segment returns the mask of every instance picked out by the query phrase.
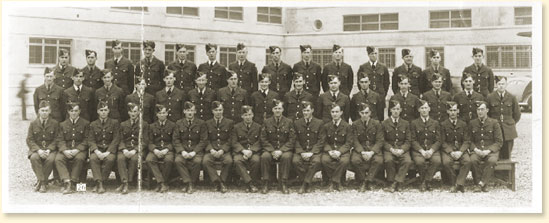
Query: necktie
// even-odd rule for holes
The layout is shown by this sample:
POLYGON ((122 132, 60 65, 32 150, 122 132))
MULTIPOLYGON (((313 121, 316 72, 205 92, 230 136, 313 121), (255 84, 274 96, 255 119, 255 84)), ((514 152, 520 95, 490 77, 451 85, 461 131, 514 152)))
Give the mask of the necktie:
POLYGON ((368 94, 366 90, 363 90, 363 95, 364 93, 365 98, 368 98, 368 94))
POLYGON ((81 91, 81 87, 77 87, 77 92, 76 90, 77 95, 79 95, 81 91))
POLYGON ((393 119, 393 122, 394 126, 397 126, 398 123, 397 120, 393 119))
POLYGON ((368 129, 367 128, 367 121, 363 121, 364 130, 368 129))
POLYGON ((50 90, 50 86, 46 85, 46 88, 49 93, 50 90))
POLYGON ((118 65, 118 61, 119 62, 117 58, 114 58, 114 62, 115 66, 118 65))
POLYGON ((500 99, 502 102, 504 97, 503 94, 500 94, 500 99))
POLYGON ((372 70, 375 70, 376 67, 375 64, 372 64, 372 70))
POLYGON ((435 94, 438 99, 440 96, 440 95, 439 91, 435 91, 435 94))
POLYGON ((333 93, 332 96, 333 101, 336 101, 337 98, 335 93, 333 93))
POLYGON ((305 64, 308 69, 309 66, 309 62, 306 62, 305 64))
POLYGON ((275 65, 276 70, 280 69, 279 68, 279 64, 277 62, 275 65))
POLYGON ((453 119, 452 123, 454 127, 457 125, 456 121, 454 120, 453 119))
POLYGON ((276 125, 279 126, 280 122, 280 118, 276 119, 276 125))
POLYGON ((93 67, 91 67, 89 69, 91 74, 92 71, 93 73, 93 67))
POLYGON ((310 120, 306 119, 306 126, 308 127, 310 123, 310 120))
POLYGON ((47 121, 43 120, 41 122, 42 127, 45 128, 45 122, 47 121))
POLYGON ((179 63, 182 68, 184 66, 184 62, 183 61, 179 61, 181 62, 179 63))
POLYGON ((301 92, 301 91, 296 91, 296 95, 299 100, 301 92))
POLYGON ((105 120, 101 120, 101 125, 104 125, 105 124, 105 120))
POLYGON ((467 96, 470 100, 472 96, 472 94, 473 93, 469 92, 468 91, 467 96))
POLYGON ((220 121, 218 120, 216 120, 216 127, 219 128, 219 125, 220 121))
POLYGON ((267 96, 266 91, 262 91, 262 94, 265 99, 267 96))
POLYGON ((435 68, 435 73, 439 73, 438 68, 439 67, 435 68))
POLYGON ((168 89, 167 92, 168 95, 171 95, 172 90, 170 89, 168 89))
POLYGON ((188 126, 191 126, 192 125, 192 121, 188 120, 188 126))
POLYGON ((233 89, 231 89, 231 95, 234 95, 235 90, 233 89))
POLYGON ((209 64, 210 70, 212 68, 213 64, 213 62, 209 62, 209 64))
POLYGON ((199 95, 202 99, 203 95, 203 93, 200 89, 199 91, 199 95))
POLYGON ((337 130, 338 125, 336 124, 338 123, 334 122, 333 123, 334 130, 337 130))
POLYGON ((340 68, 340 63, 336 63, 338 71, 340 68))

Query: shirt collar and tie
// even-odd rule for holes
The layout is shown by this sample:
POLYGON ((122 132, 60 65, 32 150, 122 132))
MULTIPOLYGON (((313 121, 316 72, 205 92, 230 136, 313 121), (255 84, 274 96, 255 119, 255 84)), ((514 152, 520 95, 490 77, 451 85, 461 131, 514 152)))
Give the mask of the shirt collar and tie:
POLYGON ((501 100, 503 100, 505 96, 505 92, 500 93, 498 92, 500 99, 501 100))
POLYGON ((429 121, 429 117, 421 117, 421 118, 424 124, 425 123, 429 121))
POLYGON ((395 126, 398 125, 399 118, 395 118, 391 117, 392 121, 395 126))
POLYGON ((116 58, 118 57, 114 57, 114 60, 115 64, 118 64, 120 61, 122 57, 121 55, 120 57, 116 58))
POLYGON ((173 92, 174 86, 170 86, 172 87, 166 87, 166 93, 169 95, 173 92))
POLYGON ((377 64, 377 60, 373 62, 370 60, 369 62, 373 70, 374 69, 375 70, 377 64))
POLYGON ((339 93, 339 91, 334 92, 330 91, 331 94, 334 101, 336 100, 339 93))
POLYGON ((216 61, 214 60, 215 61, 210 61, 208 62, 210 67, 213 67, 215 65, 216 61))
POLYGON ((338 119, 340 120, 333 120, 332 122, 336 128, 338 127, 341 122, 342 119, 338 119))
POLYGON ((216 125, 218 128, 223 118, 222 116, 220 119, 218 119, 214 118, 214 119, 216 123, 216 125))
POLYGON ((99 119, 102 125, 104 125, 107 121, 107 119, 100 119, 102 118, 99 119))
POLYGON ((457 119, 454 120, 450 119, 449 120, 454 127, 457 125, 457 119))
POLYGON ((407 97, 408 91, 404 92, 400 91, 402 92, 400 92, 402 96, 406 99, 407 97))
POLYGON ((74 85, 74 87, 75 91, 79 94, 81 91, 82 85, 78 86, 74 85))
POLYGON ((69 118, 71 122, 72 125, 74 125, 78 122, 79 118, 78 116, 77 118, 73 120, 69 118))
POLYGON ((42 127, 45 128, 46 124, 48 120, 49 119, 43 119, 41 118, 39 119, 42 127))

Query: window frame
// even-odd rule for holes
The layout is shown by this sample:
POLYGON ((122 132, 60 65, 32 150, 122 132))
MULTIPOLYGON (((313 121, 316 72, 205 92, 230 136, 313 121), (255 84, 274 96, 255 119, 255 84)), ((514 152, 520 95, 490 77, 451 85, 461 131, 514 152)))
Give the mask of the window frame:
POLYGON ((385 47, 383 48, 378 48, 378 61, 382 63, 389 69, 394 69, 396 66, 396 48, 390 47, 385 47), (389 58, 390 62, 388 64, 387 59, 388 58, 384 58, 382 60, 382 55, 386 57, 389 56, 389 58))
MULTIPOLYGON (((166 45, 165 43, 165 48, 164 55, 165 63, 168 64, 176 60, 177 56, 177 53, 175 45, 177 45, 174 43, 167 43, 166 45), (171 53, 173 57, 173 60, 167 60, 168 53, 171 53)), ((196 45, 189 45, 185 44, 188 54, 187 57, 187 61, 189 61, 195 63, 196 55, 196 45), (192 53, 192 56, 189 56, 189 53, 192 53), (191 48, 193 49, 188 49, 191 48)))
POLYGON ((532 69, 532 45, 490 45, 486 47, 486 64, 493 69, 503 69, 501 70, 518 69, 528 70, 532 69), (527 53, 529 58, 527 66, 523 67, 518 66, 519 62, 518 53, 527 53), (511 66, 506 66, 504 61, 507 58, 504 58, 505 54, 509 54, 511 52, 513 65, 511 66), (491 58, 494 53, 497 53, 497 58, 494 59, 498 60, 496 64, 491 63, 491 58), (503 48, 512 47, 512 51, 507 51, 503 48), (520 47, 525 47, 525 50, 517 49, 520 47), (498 48, 494 52, 493 48, 498 48))
POLYGON ((237 60, 237 56, 236 58, 237 52, 236 47, 219 47, 219 56, 218 60, 220 64, 221 64, 227 68, 229 65, 237 60), (222 54, 227 54, 226 57, 227 55, 226 61, 224 61, 222 60, 224 55, 222 54), (234 56, 234 60, 230 60, 232 59, 232 56, 234 56))
POLYGON ((532 7, 514 7, 514 25, 522 26, 525 25, 532 25, 532 7), (530 14, 528 15, 523 15, 517 16, 517 9, 527 9, 529 8, 530 10, 530 14), (530 18, 530 23, 523 23, 521 24, 517 23, 517 19, 523 19, 525 18, 530 18))
POLYGON ((257 18, 256 18, 258 23, 270 24, 281 25, 283 24, 283 12, 282 7, 257 7, 257 18), (274 14, 270 11, 275 8, 280 10, 280 15, 274 14), (279 17, 280 19, 280 23, 274 22, 272 22, 272 17, 279 17), (265 14, 266 13, 261 13, 259 12, 259 8, 267 8, 268 12, 265 14), (259 19, 261 15, 263 16, 267 16, 267 20, 269 21, 260 21, 260 19, 259 19))
POLYGON ((115 7, 113 6, 109 8, 112 10, 114 10, 128 12, 138 13, 142 12, 144 13, 148 13, 149 11, 148 7, 144 6, 138 7, 130 7, 132 6, 123 7, 119 6, 115 7), (141 8, 141 10, 137 10, 134 8, 141 8))
POLYGON ((399 14, 400 13, 397 12, 393 13, 383 13, 361 14, 357 14, 343 15, 343 32, 365 32, 388 31, 398 31, 399 29, 399 14), (348 17, 353 17, 358 15, 359 19, 358 23, 345 23, 345 18, 348 17), (369 22, 362 20, 366 16, 377 16, 377 21, 375 22, 369 22), (389 15, 396 15, 396 20, 392 21, 393 20, 383 21, 382 20, 382 16, 386 16, 389 15), (386 24, 396 24, 396 29, 382 29, 382 25, 386 24), (352 25, 358 25, 360 29, 356 30, 346 30, 345 26, 349 26, 352 25), (374 25, 372 24, 377 24, 377 29, 364 29, 362 28, 366 25, 374 25))
POLYGON ((432 29, 436 29, 453 28, 451 29, 460 28, 471 28, 472 26, 472 10, 470 9, 459 9, 457 10, 433 10, 429 11, 429 28, 432 29), (448 18, 440 19, 433 19, 433 13, 440 13, 442 12, 447 12, 448 14, 448 18), (464 12, 468 12, 470 15, 470 17, 464 17, 460 16, 459 18, 453 18, 452 16, 454 12, 459 12, 461 16, 464 12), (469 21, 469 26, 453 26, 454 21, 455 22, 459 22, 460 21, 469 21), (447 21, 447 26, 443 27, 435 27, 433 26, 433 22, 444 22, 447 21))
POLYGON ((244 21, 244 7, 215 7, 214 10, 214 17, 215 19, 231 21, 244 21), (237 19, 231 18, 231 12, 234 13, 240 13, 241 15, 241 19, 237 19), (225 12, 227 12, 227 17, 218 17, 218 11, 225 12), (234 9, 236 8, 240 8, 240 11, 235 11, 230 9, 234 9))
POLYGON ((317 49, 313 49, 311 52, 311 57, 313 62, 318 63, 321 67, 323 69, 325 65, 333 61, 333 50, 329 48, 321 48, 317 49))
POLYGON ((166 10, 166 15, 175 16, 193 17, 200 17, 200 7, 168 7, 167 5, 166 10), (192 14, 185 14, 185 8, 189 8, 196 9, 196 15, 192 14), (170 13, 168 12, 168 8, 180 8, 181 12, 179 13, 170 13))
POLYGON ((71 63, 71 59, 72 55, 71 51, 72 47, 72 39, 53 38, 37 37, 29 37, 28 42, 29 49, 28 53, 29 57, 28 62, 29 65, 54 65, 58 64, 59 60, 58 53, 60 49, 67 49, 69 52, 69 64, 71 63), (55 47, 54 58, 55 62, 53 63, 46 62, 46 47, 55 47), (30 55, 34 52, 31 52, 32 48, 37 46, 41 46, 40 57, 40 63, 34 62, 31 61, 34 56, 30 55), (46 40, 55 40, 55 44, 51 43, 47 43, 46 40), (31 40, 37 40, 41 40, 41 43, 36 43, 31 40), (68 43, 61 43, 61 41, 68 41, 68 43))

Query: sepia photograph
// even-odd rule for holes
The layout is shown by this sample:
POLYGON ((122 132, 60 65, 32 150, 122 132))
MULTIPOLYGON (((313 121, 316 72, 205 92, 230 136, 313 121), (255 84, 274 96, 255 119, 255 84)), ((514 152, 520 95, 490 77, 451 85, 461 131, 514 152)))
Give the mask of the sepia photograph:
POLYGON ((542 213, 542 61, 542 6, 540 2, 398 2, 230 1, 173 1, 41 2, 2 2, 2 209, 4 213, 542 213))

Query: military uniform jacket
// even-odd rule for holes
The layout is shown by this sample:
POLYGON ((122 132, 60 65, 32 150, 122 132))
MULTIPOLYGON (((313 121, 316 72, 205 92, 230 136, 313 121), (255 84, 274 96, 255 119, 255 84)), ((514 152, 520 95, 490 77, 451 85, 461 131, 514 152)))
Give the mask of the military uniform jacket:
POLYGON ((499 152, 503 144, 503 139, 501 129, 499 124, 497 120, 487 117, 483 123, 477 118, 472 120, 469 124, 468 128, 471 133, 471 141, 470 150, 471 152, 476 148, 483 150, 487 149, 493 152, 499 152))
POLYGON ((322 69, 319 64, 316 63, 311 60, 309 63, 309 66, 306 66, 304 61, 301 61, 295 64, 294 63, 293 69, 292 69, 294 73, 299 73, 303 74, 305 84, 304 85, 304 89, 309 92, 315 96, 318 96, 319 92, 320 92, 322 75, 322 69))
POLYGON ((101 78, 102 76, 102 72, 100 68, 95 65, 94 65, 92 70, 89 66, 87 66, 81 69, 83 73, 84 77, 84 79, 83 84, 88 87, 92 88, 94 90, 98 89, 104 85, 104 84, 101 78))
POLYGON ((232 143, 233 153, 239 153, 243 150, 249 149, 255 153, 257 153, 261 150, 260 141, 261 125, 255 122, 251 123, 249 129, 244 122, 240 122, 234 126, 234 130, 232 133, 232 143))
POLYGON ((239 86, 248 92, 254 92, 258 90, 258 72, 257 68, 255 64, 247 60, 246 60, 241 67, 238 60, 228 66, 230 71, 231 70, 237 73, 239 84, 239 86))
POLYGON ((384 135, 383 128, 380 122, 370 117, 366 125, 361 119, 354 121, 352 127, 354 135, 355 135, 353 144, 355 152, 360 153, 364 151, 372 151, 376 154, 381 155, 384 142, 384 135))
POLYGON ((274 116, 265 121, 262 127, 261 138, 261 145, 264 152, 272 152, 276 150, 279 150, 283 152, 294 151, 295 141, 295 135, 292 121, 287 118, 282 116, 278 124, 277 123, 274 116))
POLYGON ((451 93, 452 91, 453 86, 449 70, 448 69, 441 66, 440 65, 436 71, 431 65, 424 70, 423 71, 421 89, 420 89, 422 93, 426 92, 432 89, 432 87, 431 80, 434 73, 438 72, 442 77, 443 84, 442 85, 441 89, 443 90, 451 93))
MULTIPOLYGON (((119 129, 121 135, 120 142, 118 147, 118 151, 122 152, 125 148, 130 151, 133 150, 138 150, 139 142, 139 133, 140 125, 139 121, 135 121, 135 123, 131 124, 131 118, 120 124, 120 131, 119 129)), ((143 129, 142 133, 141 144, 144 153, 149 143, 149 130, 150 132, 149 126, 146 122, 142 122, 143 129)))
POLYGON ((186 92, 194 88, 196 76, 197 76, 197 68, 195 64, 187 60, 183 63, 180 63, 179 60, 176 60, 172 62, 167 66, 169 70, 171 70, 176 71, 175 76, 176 79, 174 85, 178 88, 186 92))
POLYGON ((422 149, 426 150, 433 149, 434 152, 438 151, 440 148, 442 140, 439 122, 431 118, 429 118, 425 123, 421 117, 412 121, 410 125, 410 130, 412 141, 412 146, 413 150, 418 152, 422 149))
POLYGON ((465 73, 469 73, 472 74, 474 81, 474 91, 481 93, 484 97, 487 97, 489 93, 493 92, 494 88, 494 81, 495 83, 494 75, 491 69, 485 65, 483 64, 478 70, 474 64, 472 64, 464 69, 463 71, 463 75, 461 79, 460 83, 462 83, 465 76, 465 73))
POLYGON ((206 73, 208 81, 207 86, 208 87, 216 91, 228 85, 227 80, 229 75, 230 75, 226 68, 217 61, 215 62, 213 66, 209 66, 209 61, 199 65, 198 70, 199 73, 206 73))
POLYGON ((200 155, 204 154, 204 150, 208 142, 208 130, 206 125, 204 121, 195 117, 190 126, 188 122, 185 118, 177 121, 175 131, 174 129, 173 138, 175 147, 175 151, 179 154, 183 151, 190 152, 195 151, 196 155, 200 155))
POLYGON ((217 96, 217 100, 223 103, 224 112, 224 116, 232 120, 237 122, 241 121, 241 116, 240 112, 242 105, 249 105, 248 98, 249 97, 246 90, 239 87, 235 87, 233 95, 231 92, 231 88, 227 87, 219 89, 217 96))
POLYGON ((294 122, 294 127, 296 135, 295 148, 295 153, 299 154, 307 152, 311 152, 315 154, 319 154, 323 150, 323 146, 322 142, 325 137, 322 130, 323 124, 322 120, 312 117, 310 122, 308 125, 303 117, 299 119, 294 122))
POLYGON ((341 83, 340 87, 340 91, 347 95, 350 95, 350 93, 353 88, 354 74, 351 66, 346 63, 342 62, 338 69, 336 62, 332 62, 325 65, 323 69, 321 81, 323 90, 325 92, 329 91, 329 86, 328 75, 334 75, 338 76, 341 83))
POLYGON ((462 92, 455 94, 452 101, 455 101, 459 106, 459 117, 467 123, 471 120, 477 118, 477 113, 476 109, 477 109, 476 101, 483 101, 484 97, 479 93, 472 91, 472 95, 471 96, 467 96, 466 92, 462 90, 462 92))
MULTIPOLYGON (((150 124, 152 123, 155 118, 155 114, 154 110, 156 104, 154 96, 150 94, 145 92, 144 94, 143 103, 143 120, 150 124)), ((125 106, 129 103, 141 104, 141 99, 137 92, 135 92, 131 94, 126 96, 125 101, 125 106)))
POLYGON ((451 101, 452 97, 450 93, 443 90, 440 90, 440 94, 438 97, 435 93, 432 89, 422 94, 422 99, 428 102, 430 109, 429 117, 440 122, 441 122, 447 119, 448 119, 447 107, 446 103, 447 101, 451 101))
POLYGON ((423 78, 424 73, 423 75, 421 68, 413 64, 411 69, 405 64, 402 64, 402 65, 394 69, 392 77, 392 90, 394 94, 398 93, 400 88, 399 88, 398 84, 399 80, 399 75, 402 74, 408 77, 409 78, 410 88, 410 92, 415 95, 419 96, 422 92, 422 86, 421 86, 423 78))
MULTIPOLYGON (((64 90, 63 95, 63 103, 65 106, 67 102, 78 102, 80 109, 80 117, 85 119, 91 121, 95 120, 97 115, 94 94, 95 94, 95 90, 82 84, 81 89, 79 94, 73 86, 64 90)), ((66 113, 66 107, 62 110, 66 113)), ((68 117, 68 114, 65 114, 65 117, 68 117)))
POLYGON ((146 92, 153 94, 165 87, 165 84, 163 80, 165 70, 165 66, 164 62, 158 59, 153 55, 150 62, 146 58, 141 60, 136 66, 136 76, 142 76, 147 83, 146 92))
POLYGON ((489 112, 488 116, 498 121, 502 129, 503 137, 504 140, 511 140, 517 138, 516 123, 520 120, 521 116, 521 111, 516 98, 507 91, 505 91, 504 96, 502 101, 498 92, 494 91, 487 96, 487 101, 489 108, 489 112))
POLYGON ((62 138, 61 129, 58 122, 52 118, 48 118, 43 128, 40 118, 35 119, 37 120, 32 121, 29 127, 26 142, 29 148, 28 157, 32 156, 32 153, 36 152, 40 149, 54 151, 58 148, 59 144, 63 139, 62 138))
POLYGON ((70 64, 66 65, 63 70, 59 64, 54 67, 50 68, 50 69, 54 71, 54 77, 55 75, 54 83, 63 89, 66 89, 72 86, 73 86, 73 81, 72 79, 73 75, 77 73, 77 69, 71 65, 70 64))
POLYGON ((376 92, 384 97, 386 96, 389 88, 390 83, 389 74, 387 67, 383 64, 378 61, 375 66, 375 70, 373 70, 370 62, 367 62, 361 65, 357 73, 357 80, 360 80, 363 76, 368 76, 370 81, 370 89, 376 92))
POLYGON ((106 101, 108 104, 110 112, 109 113, 109 117, 115 119, 123 120, 127 119, 126 105, 124 104, 124 100, 126 95, 122 89, 113 84, 108 92, 104 86, 96 90, 95 94, 96 100, 96 105, 101 101, 106 101))
POLYGON ((156 149, 162 150, 166 148, 171 152, 175 151, 174 150, 174 143, 172 140, 173 133, 176 131, 176 124, 170 120, 166 120, 162 127, 160 123, 157 119, 157 121, 150 125, 148 138, 149 140, 148 148, 152 153, 156 149))
MULTIPOLYGON (((122 56, 120 60, 116 64, 114 58, 107 60, 104 65, 105 69, 110 69, 113 75, 113 83, 119 87, 123 89, 128 95, 134 87, 134 66, 130 60, 122 56)), ((140 75, 139 73, 136 74, 140 75)))
MULTIPOLYGON (((177 120, 181 119, 183 114, 183 106, 186 97, 183 91, 173 86, 173 89, 169 95, 165 88, 160 90, 156 92, 155 97, 155 102, 163 105, 169 110, 168 119, 173 122, 177 122, 177 120)), ((156 116, 154 119, 156 120, 156 116)))
POLYGON ((455 127, 449 119, 447 119, 441 123, 442 150, 446 153, 450 153, 454 151, 458 151, 465 152, 469 149, 470 143, 470 130, 465 122, 459 119, 458 118, 455 127))
POLYGON ((323 133, 320 133, 325 137, 323 141, 324 152, 328 152, 332 150, 338 150, 342 155, 350 152, 351 147, 354 141, 354 135, 353 131, 351 127, 348 123, 343 120, 341 120, 337 128, 332 121, 325 123, 324 124, 322 129, 323 133))
POLYGON ((226 153, 230 152, 231 146, 231 136, 234 129, 234 122, 227 118, 222 118, 219 125, 216 124, 215 118, 213 118, 207 121, 206 120, 206 125, 208 133, 208 143, 206 148, 206 152, 209 153, 210 150, 213 149, 217 151, 222 150, 226 153))
MULTIPOLYGON (((420 105, 419 99, 417 96, 410 93, 407 93, 406 97, 405 99, 401 92, 398 93, 392 96, 390 100, 396 100, 400 102, 402 110, 400 114, 400 117, 410 122, 415 119, 419 117, 419 114, 418 109, 420 105)), ((390 109, 388 112, 390 117, 390 109)))
POLYGON ((293 78, 293 72, 291 67, 287 64, 281 61, 278 70, 272 62, 267 65, 262 69, 262 73, 271 73, 271 83, 269 87, 272 90, 278 92, 281 97, 287 92, 290 91, 293 78))
POLYGON ((112 154, 115 154, 118 149, 117 147, 120 142, 120 131, 119 133, 120 126, 118 121, 114 119, 107 118, 104 124, 102 124, 100 118, 97 119, 90 124, 89 135, 88 139, 90 152, 93 152, 98 149, 102 152, 108 151, 112 154))
POLYGON ((59 143, 59 151, 64 151, 68 149, 76 149, 83 152, 88 148, 89 123, 87 120, 80 118, 77 119, 76 123, 73 123, 68 117, 65 121, 60 124, 60 133, 62 138, 59 143))
POLYGON ((274 99, 278 99, 279 97, 278 93, 271 90, 268 90, 266 97, 264 96, 262 92, 259 91, 253 92, 250 98, 250 105, 253 109, 254 113, 254 121, 260 124, 262 124, 264 119, 272 117, 273 113, 272 111, 273 105, 273 101, 274 99))
POLYGON ((283 100, 284 102, 284 116, 292 120, 296 120, 303 117, 302 108, 303 110, 301 102, 304 101, 308 101, 312 103, 313 103, 313 107, 314 109, 314 104, 315 102, 313 96, 308 92, 304 90, 302 90, 298 96, 296 91, 295 89, 291 91, 286 93, 283 100))
POLYGON ((38 116, 39 103, 44 100, 49 102, 51 111, 50 116, 51 117, 59 122, 63 121, 65 113, 63 110, 64 106, 63 97, 63 91, 64 89, 54 84, 51 85, 49 91, 44 84, 36 88, 33 96, 34 106, 35 111, 38 116))
POLYGON ((390 148, 401 149, 405 152, 409 151, 411 145, 412 139, 409 122, 401 118, 399 118, 396 126, 393 122, 392 117, 389 117, 382 122, 383 129, 385 134, 384 146, 383 147, 385 152, 390 152, 390 148))
POLYGON ((331 91, 321 94, 317 100, 315 112, 317 118, 321 119, 326 122, 331 120, 331 104, 335 102, 335 103, 339 105, 343 111, 342 120, 349 120, 350 114, 349 116, 350 110, 350 100, 348 96, 339 92, 336 97, 334 102, 331 91))
POLYGON ((351 99, 350 105, 351 119, 354 121, 360 119, 358 108, 360 104, 360 103, 364 103, 368 104, 374 109, 371 113, 371 117, 378 120, 381 118, 377 117, 378 112, 382 113, 384 109, 385 101, 377 92, 370 90, 369 91, 366 96, 363 91, 360 91, 353 95, 351 99))
POLYGON ((198 88, 193 89, 188 92, 188 97, 189 101, 193 103, 195 105, 197 113, 196 112, 196 117, 202 120, 208 120, 214 117, 213 116, 211 109, 211 103, 216 100, 216 93, 211 89, 206 87, 203 94, 199 92, 198 88))

